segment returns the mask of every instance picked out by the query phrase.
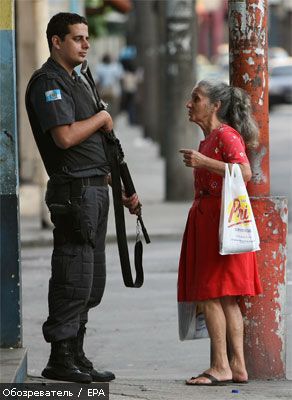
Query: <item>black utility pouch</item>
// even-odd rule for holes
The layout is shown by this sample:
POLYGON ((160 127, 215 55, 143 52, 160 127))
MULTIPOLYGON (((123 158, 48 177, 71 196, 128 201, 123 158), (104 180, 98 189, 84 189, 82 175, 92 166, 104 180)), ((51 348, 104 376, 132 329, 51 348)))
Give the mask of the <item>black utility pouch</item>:
POLYGON ((47 189, 45 197, 45 201, 48 207, 51 214, 58 215, 65 215, 71 212, 70 189, 70 183, 66 183, 60 184, 53 183, 49 180, 47 184, 47 189))
POLYGON ((71 212, 71 208, 70 204, 61 204, 53 203, 48 206, 48 207, 51 214, 58 215, 67 215, 71 212))

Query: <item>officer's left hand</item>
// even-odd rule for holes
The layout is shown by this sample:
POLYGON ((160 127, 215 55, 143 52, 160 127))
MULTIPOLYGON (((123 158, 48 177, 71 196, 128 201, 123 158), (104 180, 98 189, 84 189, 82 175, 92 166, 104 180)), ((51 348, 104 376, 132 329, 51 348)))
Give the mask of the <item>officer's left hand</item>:
POLYGON ((122 199, 124 206, 128 208, 130 213, 138 215, 139 214, 141 209, 141 205, 139 201, 138 195, 136 193, 131 196, 132 197, 127 197, 123 191, 122 195, 122 199))

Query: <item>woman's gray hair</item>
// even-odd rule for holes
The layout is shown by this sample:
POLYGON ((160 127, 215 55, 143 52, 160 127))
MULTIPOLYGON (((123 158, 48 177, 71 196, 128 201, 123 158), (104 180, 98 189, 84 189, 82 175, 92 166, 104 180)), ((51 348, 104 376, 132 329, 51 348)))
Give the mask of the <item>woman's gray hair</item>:
POLYGON ((196 86, 202 89, 213 105, 216 102, 220 101, 221 105, 217 113, 219 120, 226 123, 231 126, 241 134, 247 147, 256 147, 258 144, 258 136, 259 130, 257 124, 252 115, 250 96, 242 89, 237 87, 233 87, 223 82, 201 80, 196 86))

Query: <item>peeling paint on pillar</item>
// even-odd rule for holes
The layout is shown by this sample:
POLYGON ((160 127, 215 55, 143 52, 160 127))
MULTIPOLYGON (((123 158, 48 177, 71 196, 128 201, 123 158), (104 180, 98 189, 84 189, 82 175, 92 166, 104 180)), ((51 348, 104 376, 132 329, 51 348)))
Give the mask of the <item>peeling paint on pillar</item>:
MULTIPOLYGON (((249 151, 248 157, 250 162, 252 166, 253 179, 253 183, 261 185, 261 182, 267 183, 265 182, 269 179, 269 175, 262 175, 262 166, 263 160, 267 154, 267 148, 263 146, 258 149, 254 149, 249 151)), ((250 185, 248 188, 250 189, 250 185)))
POLYGON ((245 325, 245 357, 250 378, 261 379, 279 379, 285 377, 286 361, 285 301, 286 291, 286 248, 288 211, 286 198, 274 197, 267 197, 270 193, 269 146, 268 89, 268 69, 267 0, 229 0, 230 70, 230 81, 233 86, 237 86, 244 89, 250 94, 254 117, 258 124, 260 132, 258 148, 248 152, 248 155, 253 173, 252 181, 248 185, 249 194, 256 197, 251 201, 261 241, 261 249, 257 254, 259 273, 263 288, 263 295, 247 298, 241 304, 245 325))
POLYGON ((268 124, 269 120, 268 109, 268 73, 267 50, 268 46, 267 33, 267 0, 229 0, 229 31, 230 53, 230 80, 232 85, 240 87, 244 89, 250 94, 252 102, 254 116, 260 128, 260 144, 254 153, 250 155, 254 160, 257 167, 252 180, 249 184, 249 192, 253 195, 258 195, 267 196, 270 192, 269 163, 269 141, 268 124))
POLYGON ((263 294, 255 297, 247 297, 241 303, 241 308, 244 316, 245 328, 245 357, 250 378, 263 379, 276 379, 285 378, 285 361, 286 357, 285 338, 285 311, 286 289, 286 245, 288 214, 287 201, 284 197, 266 197, 264 198, 252 198, 252 205, 261 239, 261 251, 257 252, 260 279, 263 287, 263 294))

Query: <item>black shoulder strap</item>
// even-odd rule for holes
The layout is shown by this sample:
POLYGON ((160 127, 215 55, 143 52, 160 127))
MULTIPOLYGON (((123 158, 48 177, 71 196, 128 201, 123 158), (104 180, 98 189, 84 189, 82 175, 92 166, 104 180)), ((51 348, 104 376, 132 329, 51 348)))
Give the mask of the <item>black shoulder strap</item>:
MULTIPOLYGON (((132 276, 127 240, 125 223, 124 208, 122 201, 121 174, 119 151, 114 133, 113 131, 111 134, 103 135, 103 140, 108 160, 111 170, 112 188, 114 207, 116 231, 122 274, 125 286, 128 287, 138 288, 142 286, 144 281, 144 276, 142 263, 143 247, 141 240, 136 240, 134 258, 136 274, 135 283, 132 276)), ((104 109, 104 105, 96 89, 93 78, 86 62, 81 68, 81 72, 89 83, 96 99, 97 104, 100 109, 104 109)), ((141 216, 138 216, 138 220, 141 226, 146 242, 151 243, 145 227, 141 216)))
POLYGON ((122 202, 122 195, 121 180, 120 165, 116 145, 114 141, 106 140, 106 145, 108 156, 108 160, 111 166, 111 173, 115 220, 117 239, 120 259, 123 278, 125 286, 130 287, 137 288, 141 287, 144 281, 144 276, 142 262, 143 248, 141 240, 137 241, 135 245, 135 264, 136 276, 135 283, 133 280, 129 255, 126 232, 124 212, 124 208, 122 202))

